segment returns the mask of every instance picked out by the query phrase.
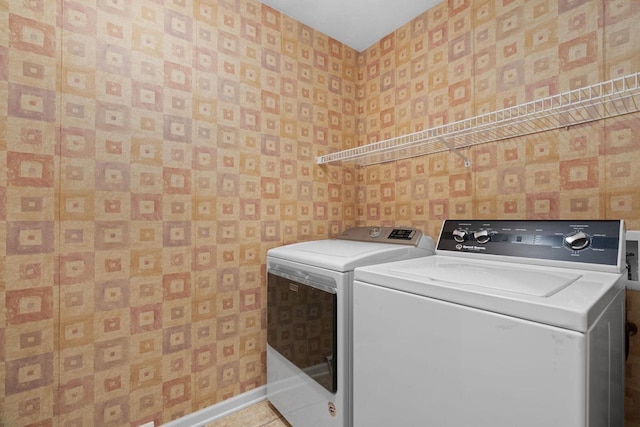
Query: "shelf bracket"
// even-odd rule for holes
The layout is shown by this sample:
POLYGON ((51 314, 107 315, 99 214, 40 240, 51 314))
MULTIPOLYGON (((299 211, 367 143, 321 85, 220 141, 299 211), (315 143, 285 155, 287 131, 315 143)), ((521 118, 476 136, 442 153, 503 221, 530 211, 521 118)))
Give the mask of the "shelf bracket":
POLYGON ((471 163, 471 161, 459 151, 456 147, 449 143, 441 136, 437 138, 441 143, 445 145, 449 150, 461 158, 464 162, 465 167, 470 167, 471 163))

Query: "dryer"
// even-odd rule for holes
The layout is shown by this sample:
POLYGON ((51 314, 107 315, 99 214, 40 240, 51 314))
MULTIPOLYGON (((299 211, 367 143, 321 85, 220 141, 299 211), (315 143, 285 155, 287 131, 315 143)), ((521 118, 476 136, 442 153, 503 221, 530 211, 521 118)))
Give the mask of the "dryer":
POLYGON ((351 427, 351 374, 352 364, 351 347, 353 270, 360 266, 428 256, 435 254, 435 245, 432 239, 418 230, 407 228, 373 227, 357 227, 346 230, 337 238, 291 244, 269 250, 267 256, 268 289, 267 308, 267 398, 294 427, 351 427))
POLYGON ((624 223, 620 221, 447 221, 443 225, 435 256, 355 269, 354 287, 354 427, 369 427, 395 425, 453 427, 581 427, 622 426, 624 414, 624 287, 622 279, 625 252, 624 223))

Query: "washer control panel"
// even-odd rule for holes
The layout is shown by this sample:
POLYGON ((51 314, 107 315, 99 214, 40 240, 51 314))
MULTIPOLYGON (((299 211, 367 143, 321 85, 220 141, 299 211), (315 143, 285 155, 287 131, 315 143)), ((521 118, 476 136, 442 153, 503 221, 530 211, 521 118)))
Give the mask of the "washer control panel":
POLYGON ((446 220, 443 225, 437 247, 438 252, 447 251, 456 253, 483 254, 510 256, 533 259, 564 261, 595 264, 617 265, 620 259, 620 254, 624 249, 624 222, 619 220, 591 220, 587 221, 555 220, 528 221, 524 220, 446 220))

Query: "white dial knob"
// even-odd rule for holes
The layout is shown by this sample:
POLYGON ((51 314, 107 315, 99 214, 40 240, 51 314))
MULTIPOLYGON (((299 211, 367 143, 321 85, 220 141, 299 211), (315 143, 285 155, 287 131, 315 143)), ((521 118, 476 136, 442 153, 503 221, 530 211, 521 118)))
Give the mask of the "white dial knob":
POLYGON ((452 232, 454 240, 459 243, 464 243, 462 242, 466 241, 468 235, 466 230, 458 229, 456 229, 452 232))
POLYGON ((376 238, 380 236, 382 232, 381 228, 379 227, 374 227, 369 230, 369 236, 372 238, 376 238))
POLYGON ((480 244, 484 244, 490 241, 491 239, 491 235, 489 231, 487 230, 482 230, 474 233, 475 240, 480 244))
POLYGON ((590 244, 590 239, 588 235, 581 231, 579 231, 569 236, 565 237, 565 241, 569 248, 576 250, 581 250, 587 248, 590 244))

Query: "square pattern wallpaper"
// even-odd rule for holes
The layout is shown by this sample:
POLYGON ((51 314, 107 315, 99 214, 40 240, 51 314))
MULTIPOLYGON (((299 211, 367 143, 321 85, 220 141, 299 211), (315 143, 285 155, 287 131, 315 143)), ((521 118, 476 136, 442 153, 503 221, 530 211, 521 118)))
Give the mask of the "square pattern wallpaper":
MULTIPOLYGON (((640 2, 629 0, 446 0, 360 53, 256 1, 245 0, 0 0, 0 243, 0 352, 0 426, 136 426, 152 420, 158 425, 265 384, 266 331, 266 250, 283 244, 332 236, 351 225, 395 225, 416 227, 436 238, 444 218, 625 218, 628 229, 640 229, 640 115, 634 114, 462 150, 472 166, 448 152, 362 168, 344 164, 316 165, 316 156, 478 115, 640 70, 640 2)), ((626 427, 640 426, 640 342, 635 337, 626 372, 626 427)), ((628 291, 629 316, 640 324, 640 295, 628 291)))

